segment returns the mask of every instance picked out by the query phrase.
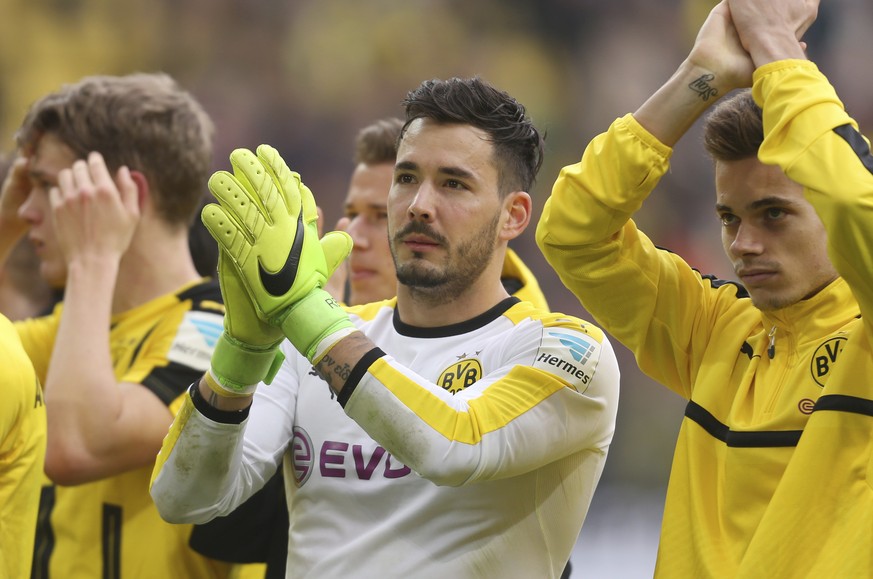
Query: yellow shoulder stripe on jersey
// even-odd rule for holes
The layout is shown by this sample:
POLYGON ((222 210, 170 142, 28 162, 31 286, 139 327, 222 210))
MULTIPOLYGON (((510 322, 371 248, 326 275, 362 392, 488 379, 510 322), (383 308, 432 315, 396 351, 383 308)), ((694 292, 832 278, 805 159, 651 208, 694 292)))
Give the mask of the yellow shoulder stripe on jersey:
POLYGON ((354 315, 364 321, 369 321, 375 318, 376 314, 384 308, 392 308, 396 307, 396 297, 386 300, 353 306, 344 305, 345 309, 349 314, 354 315))
POLYGON ((370 367, 369 372, 397 397, 424 422, 448 439, 467 444, 476 444, 488 433, 498 430, 551 395, 568 385, 554 375, 526 366, 516 366, 504 377, 487 388, 480 397, 470 400, 467 412, 459 411, 444 403, 436 396, 407 377, 381 357, 370 367))
POLYGON ((179 398, 183 399, 182 405, 179 409, 168 433, 165 437, 155 463, 149 484, 150 488, 173 450, 178 440, 182 430, 195 408, 190 396, 187 391, 179 398))
POLYGON ((504 316, 510 320, 516 325, 526 319, 538 320, 545 328, 561 327, 582 332, 601 344, 604 339, 604 333, 600 328, 581 319, 573 316, 543 310, 528 303, 523 302, 515 305, 505 312, 504 316))

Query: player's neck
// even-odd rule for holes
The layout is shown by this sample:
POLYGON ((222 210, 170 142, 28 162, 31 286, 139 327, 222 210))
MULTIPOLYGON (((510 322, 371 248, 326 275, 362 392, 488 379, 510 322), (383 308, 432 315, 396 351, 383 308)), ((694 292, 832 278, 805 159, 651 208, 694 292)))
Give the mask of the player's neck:
POLYGON ((147 243, 135 237, 130 247, 121 260, 113 301, 113 313, 119 313, 134 308, 160 296, 174 292, 185 285, 200 279, 191 257, 186 234, 179 234, 163 237, 159 242, 147 243))

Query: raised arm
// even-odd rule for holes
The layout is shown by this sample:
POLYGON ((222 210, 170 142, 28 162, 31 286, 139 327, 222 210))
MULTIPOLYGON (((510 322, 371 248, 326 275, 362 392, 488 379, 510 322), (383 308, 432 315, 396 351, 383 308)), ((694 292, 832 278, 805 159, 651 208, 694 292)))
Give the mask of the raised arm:
POLYGON ((690 52, 671 77, 634 113, 620 118, 588 145, 579 163, 562 168, 537 227, 537 243, 562 280, 603 328, 636 353, 638 362, 646 373, 684 396, 689 396, 697 361, 693 353, 705 348, 720 310, 735 303, 729 287, 718 291, 677 255, 658 249, 636 226, 632 219, 668 168, 673 146, 708 108, 733 88, 750 84, 753 67, 736 34, 726 2, 721 2, 710 12, 690 52))
POLYGON ((713 8, 700 30, 690 53, 677 70, 633 115, 640 124, 663 144, 672 148, 701 115, 720 98, 735 88, 750 86, 754 65, 742 45, 733 24, 727 1, 722 1, 713 8))
POLYGON ((117 382, 110 346, 111 309, 120 259, 128 247, 139 217, 137 188, 126 169, 119 170, 116 184, 99 154, 93 153, 87 161, 81 160, 59 174, 58 186, 49 191, 57 236, 66 260, 68 271, 64 307, 54 345, 45 386, 48 427, 47 475, 60 484, 78 484, 99 479, 150 464, 172 419, 167 407, 155 394, 138 384, 117 382))

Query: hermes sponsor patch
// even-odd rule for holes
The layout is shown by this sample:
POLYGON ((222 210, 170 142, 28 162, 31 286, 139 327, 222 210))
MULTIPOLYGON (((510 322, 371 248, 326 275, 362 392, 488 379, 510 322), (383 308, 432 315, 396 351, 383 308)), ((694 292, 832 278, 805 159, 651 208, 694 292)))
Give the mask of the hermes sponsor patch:
POLYGON ((213 349, 223 329, 223 321, 221 316, 211 313, 194 311, 186 313, 181 322, 167 355, 169 361, 181 364, 195 369, 204 371, 208 369, 213 349))
POLYGON ((587 385, 590 381, 594 374, 594 366, 598 357, 600 345, 589 337, 573 332, 552 330, 544 333, 541 345, 536 355, 534 367, 544 370, 556 375, 573 384, 587 385))

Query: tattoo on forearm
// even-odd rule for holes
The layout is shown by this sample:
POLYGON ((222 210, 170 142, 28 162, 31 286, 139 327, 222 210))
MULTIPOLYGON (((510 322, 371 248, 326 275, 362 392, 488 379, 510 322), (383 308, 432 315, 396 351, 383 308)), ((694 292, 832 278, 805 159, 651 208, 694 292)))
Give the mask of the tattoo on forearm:
POLYGON ((350 375, 353 368, 346 363, 340 364, 328 354, 321 359, 316 367, 317 373, 336 391, 340 390, 350 375))
POLYGON ((711 74, 704 74, 687 85, 693 91, 704 101, 708 101, 709 99, 718 95, 718 91, 715 87, 711 86, 710 81, 714 80, 715 75, 711 74))

